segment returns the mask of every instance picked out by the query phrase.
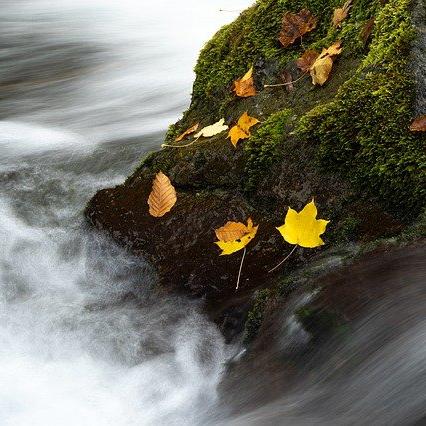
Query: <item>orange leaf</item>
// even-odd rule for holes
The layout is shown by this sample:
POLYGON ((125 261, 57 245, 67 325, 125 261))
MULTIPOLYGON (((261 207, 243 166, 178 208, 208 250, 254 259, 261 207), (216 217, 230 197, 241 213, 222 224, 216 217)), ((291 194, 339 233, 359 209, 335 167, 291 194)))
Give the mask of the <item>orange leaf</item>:
POLYGON ((279 36, 279 40, 284 47, 288 47, 294 43, 297 39, 302 37, 305 34, 315 29, 317 24, 317 19, 308 9, 303 9, 296 14, 289 12, 285 13, 282 20, 282 28, 279 36))
POLYGON ((426 114, 416 118, 411 124, 409 128, 412 132, 425 132, 426 130, 426 114))
POLYGON ((231 128, 227 136, 231 139, 231 143, 236 147, 239 140, 242 139, 246 139, 251 136, 250 132, 250 128, 260 122, 259 120, 253 117, 249 116, 247 112, 244 112, 239 119, 236 125, 231 128))
POLYGON ((193 133, 198 129, 199 125, 199 123, 196 123, 196 124, 189 128, 185 131, 179 136, 174 140, 177 142, 178 142, 182 140, 187 136, 193 133))
POLYGON ((247 233, 247 226, 240 222, 236 222, 228 221, 225 225, 215 230, 215 232, 217 239, 226 242, 234 241, 239 239, 247 233))
POLYGON ((152 216, 156 217, 160 217, 169 212, 177 201, 176 192, 168 177, 160 171, 155 177, 153 183, 152 190, 149 196, 148 200, 149 208, 149 212, 152 216))
POLYGON ((251 218, 248 218, 247 225, 239 222, 228 222, 223 226, 215 230, 216 236, 219 241, 214 242, 222 249, 221 255, 229 255, 244 248, 255 236, 257 232, 258 226, 253 226, 253 222, 251 218))
POLYGON ((247 72, 241 79, 234 81, 234 87, 233 89, 236 95, 240 97, 250 97, 255 95, 256 91, 252 74, 253 74, 253 67, 251 67, 247 72))
POLYGON ((341 8, 337 8, 334 10, 333 19, 332 17, 333 26, 336 28, 341 26, 341 24, 346 18, 352 5, 352 0, 347 0, 345 4, 341 8))
POLYGON ((313 50, 306 50, 301 57, 296 60, 296 64, 299 69, 304 73, 308 73, 310 69, 319 55, 320 54, 313 50))

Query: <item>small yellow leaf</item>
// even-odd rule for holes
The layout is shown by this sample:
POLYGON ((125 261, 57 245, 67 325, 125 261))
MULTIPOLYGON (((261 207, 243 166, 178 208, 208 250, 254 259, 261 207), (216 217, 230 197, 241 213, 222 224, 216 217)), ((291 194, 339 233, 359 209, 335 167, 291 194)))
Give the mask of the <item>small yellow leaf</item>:
POLYGON ((240 79, 234 81, 234 86, 233 90, 237 96, 242 97, 250 97, 256 95, 256 90, 254 84, 254 80, 252 75, 253 73, 253 67, 251 67, 244 76, 240 79))
POLYGON ((242 139, 246 139, 251 136, 250 132, 250 128, 260 122, 257 118, 249 116, 247 112, 244 112, 239 119, 236 125, 231 128, 227 137, 231 139, 231 143, 236 147, 239 140, 242 139))
POLYGON ((257 232, 258 226, 253 226, 252 218, 249 218, 246 225, 240 222, 228 222, 223 226, 214 231, 219 241, 214 242, 222 249, 221 255, 229 255, 244 248, 255 236, 257 232))
POLYGON ((324 243, 320 237, 325 231, 329 221, 321 219, 316 220, 317 213, 317 209, 313 200, 298 213, 290 207, 286 216, 284 225, 277 228, 287 243, 298 245, 302 247, 311 248, 317 247, 323 245, 324 243))
POLYGON ((228 126, 224 124, 224 120, 222 117, 222 119, 215 123, 211 125, 207 126, 202 129, 196 134, 194 135, 196 138, 203 137, 211 137, 224 131, 228 129, 228 126))
POLYGON ((317 58, 313 64, 310 69, 310 76, 311 74, 313 84, 316 85, 316 84, 323 85, 327 80, 329 76, 332 69, 334 57, 340 54, 342 50, 340 41, 336 42, 328 48, 323 50, 321 54, 317 58))
POLYGON ((187 136, 193 133, 198 129, 199 125, 199 123, 196 123, 196 124, 189 128, 180 135, 175 139, 175 142, 178 142, 182 140, 187 136))
POLYGON ((156 217, 160 217, 169 212, 177 201, 176 192, 168 177, 160 171, 155 177, 153 183, 152 190, 149 196, 148 200, 149 208, 149 212, 152 216, 156 217))
POLYGON ((345 20, 348 15, 349 11, 352 6, 352 0, 348 0, 342 7, 343 8, 336 8, 334 11, 332 20, 334 28, 340 27, 342 22, 345 20))

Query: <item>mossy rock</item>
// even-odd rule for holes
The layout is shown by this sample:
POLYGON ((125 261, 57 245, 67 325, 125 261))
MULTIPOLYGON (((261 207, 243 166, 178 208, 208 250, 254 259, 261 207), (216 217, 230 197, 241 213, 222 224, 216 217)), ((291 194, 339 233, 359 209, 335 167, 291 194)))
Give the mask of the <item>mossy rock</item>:
MULTIPOLYGON (((86 215, 94 225, 109 232, 115 240, 152 261, 158 270, 162 286, 206 296, 212 300, 223 300, 233 294, 240 256, 220 256, 214 242, 214 229, 229 220, 245 221, 249 215, 260 225, 258 235, 249 247, 240 292, 250 297, 252 290, 272 277, 265 272, 288 251, 288 246, 274 228, 283 222, 287 205, 299 209, 314 196, 321 216, 332 220, 324 239, 329 246, 357 239, 364 241, 399 233, 418 216, 425 204, 425 134, 411 134, 407 127, 417 113, 414 103, 416 88, 410 53, 416 30, 410 19, 411 5, 408 0, 390 0, 385 4, 379 1, 355 0, 349 16, 339 29, 331 25, 332 10, 341 4, 341 0, 259 0, 231 24, 221 29, 203 49, 195 68, 196 74, 191 105, 180 120, 169 128, 165 143, 177 147, 167 147, 147 157, 123 185, 100 191, 88 204, 86 215), (202 126, 211 124, 223 117, 228 125, 233 125, 245 110, 262 122, 252 129, 252 136, 234 148, 224 132, 212 138, 174 142, 176 136, 197 122, 202 126), (302 77, 294 62, 306 48, 320 50, 336 40, 342 40, 343 54, 335 61, 329 81, 322 87, 312 85, 310 77, 302 77), (296 12, 306 7, 319 19, 317 28, 289 48, 282 48, 277 39, 283 14, 288 11, 296 12), (160 219, 150 218, 146 201, 151 188, 152 178, 160 170, 169 176, 178 193, 178 202, 172 211, 160 219), (246 99, 236 98, 232 92, 233 81, 243 75, 253 65, 257 95, 246 99), (288 71, 296 81, 292 92, 280 87, 263 88, 265 84, 279 84, 282 71, 288 71), (373 17, 376 23, 370 38, 365 44, 361 36, 364 27, 373 17)), ((288 262, 290 268, 307 262, 318 250, 307 251, 288 262)))

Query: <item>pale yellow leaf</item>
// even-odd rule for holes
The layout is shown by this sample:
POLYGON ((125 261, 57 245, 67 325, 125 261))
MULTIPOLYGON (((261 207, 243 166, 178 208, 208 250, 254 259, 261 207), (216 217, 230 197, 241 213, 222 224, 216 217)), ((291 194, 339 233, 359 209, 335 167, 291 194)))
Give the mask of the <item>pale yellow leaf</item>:
POLYGON ((222 119, 215 123, 211 125, 207 126, 202 129, 196 134, 194 135, 196 138, 203 137, 211 137, 220 133, 228 129, 228 126, 224 124, 224 120, 222 117, 222 119))

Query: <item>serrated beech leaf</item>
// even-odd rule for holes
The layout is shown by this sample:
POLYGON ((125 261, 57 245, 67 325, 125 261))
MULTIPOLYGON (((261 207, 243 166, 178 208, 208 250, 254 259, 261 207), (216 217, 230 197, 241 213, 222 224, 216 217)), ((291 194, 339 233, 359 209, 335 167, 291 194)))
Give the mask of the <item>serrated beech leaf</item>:
POLYGON ((157 217, 161 217, 171 210, 177 200, 176 193, 175 189, 171 183, 169 178, 161 172, 157 173, 154 179, 151 192, 148 199, 149 208, 149 212, 152 216, 157 217))
POLYGON ((289 208, 285 218, 285 224, 277 228, 277 229, 283 237, 288 243, 298 245, 302 247, 311 248, 317 247, 323 245, 324 243, 320 237, 325 231, 329 221, 321 219, 316 219, 317 213, 317 209, 313 200, 298 213, 290 207, 289 208))
POLYGON ((196 134, 194 135, 196 138, 203 137, 211 137, 220 133, 228 129, 228 126, 224 124, 224 120, 222 117, 222 119, 215 123, 211 125, 207 126, 202 129, 196 134))
POLYGON ((288 47, 293 44, 296 40, 300 38, 305 34, 315 29, 317 24, 317 19, 310 11, 306 9, 302 9, 299 13, 286 12, 282 19, 282 27, 279 36, 279 40, 283 47, 288 47))
POLYGON ((251 136, 250 132, 250 128, 260 122, 259 120, 253 117, 249 116, 247 112, 244 112, 239 119, 236 125, 231 128, 228 134, 228 138, 230 138, 232 144, 236 147, 239 140, 242 139, 246 139, 251 136))
POLYGON ((233 90, 238 97, 250 97, 256 95, 256 90, 254 85, 253 72, 253 67, 251 67, 244 76, 240 79, 234 81, 233 90))
POLYGON ((216 236, 219 241, 214 242, 216 243, 222 251, 220 255, 229 255, 244 248, 255 236, 257 232, 258 226, 253 226, 252 218, 248 218, 247 225, 240 222, 228 222, 223 226, 215 230, 216 236))

